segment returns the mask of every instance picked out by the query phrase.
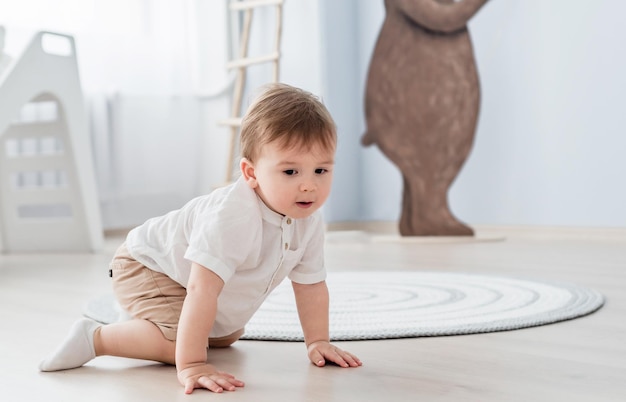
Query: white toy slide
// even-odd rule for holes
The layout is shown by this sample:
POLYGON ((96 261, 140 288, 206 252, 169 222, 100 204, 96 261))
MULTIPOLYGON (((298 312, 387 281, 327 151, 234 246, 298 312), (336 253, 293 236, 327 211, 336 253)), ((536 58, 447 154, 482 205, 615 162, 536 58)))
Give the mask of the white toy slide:
MULTIPOLYGON (((0 252, 79 252, 100 250, 103 242, 102 226, 94 175, 87 120, 79 77, 73 37, 49 32, 40 32, 35 35, 21 56, 0 69, 0 252)), ((0 29, 0 44, 3 44, 4 29, 0 29)))

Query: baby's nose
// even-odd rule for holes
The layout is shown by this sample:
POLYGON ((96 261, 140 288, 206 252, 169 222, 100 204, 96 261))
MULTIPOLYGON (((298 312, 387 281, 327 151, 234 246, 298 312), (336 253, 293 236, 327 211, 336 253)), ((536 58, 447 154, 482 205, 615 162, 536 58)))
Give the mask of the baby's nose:
POLYGON ((311 181, 306 180, 308 181, 303 181, 300 185, 300 191, 305 192, 309 192, 314 190, 315 186, 315 184, 311 181))

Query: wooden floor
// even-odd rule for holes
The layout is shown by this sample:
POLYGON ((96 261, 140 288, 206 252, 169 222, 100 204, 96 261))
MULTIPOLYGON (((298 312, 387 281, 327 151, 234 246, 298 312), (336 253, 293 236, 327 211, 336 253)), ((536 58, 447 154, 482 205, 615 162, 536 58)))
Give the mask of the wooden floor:
POLYGON ((362 232, 330 232, 327 241, 327 266, 330 271, 409 270, 430 270, 523 276, 529 278, 567 281, 594 288, 604 294, 607 300, 604 307, 590 316, 555 324, 521 330, 475 335, 340 343, 343 347, 357 354, 364 362, 363 367, 354 369, 317 368, 308 363, 303 345, 299 343, 240 341, 230 349, 210 351, 210 360, 220 368, 244 380, 247 386, 235 392, 216 395, 197 390, 190 396, 184 395, 172 367, 151 362, 105 357, 96 359, 83 368, 53 373, 39 373, 37 363, 61 341, 73 321, 80 317, 83 304, 91 298, 109 291, 107 264, 120 238, 108 238, 105 251, 97 254, 0 255, 0 401, 193 401, 197 400, 262 401, 554 401, 626 401, 626 229, 600 230, 478 227, 478 241, 395 241, 392 236, 372 237, 362 232))

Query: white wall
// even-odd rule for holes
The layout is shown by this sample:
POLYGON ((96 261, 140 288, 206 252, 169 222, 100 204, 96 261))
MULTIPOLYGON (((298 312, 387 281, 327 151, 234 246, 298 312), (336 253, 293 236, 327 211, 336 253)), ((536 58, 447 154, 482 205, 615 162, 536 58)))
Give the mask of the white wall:
MULTIPOLYGON (((9 7, 0 2, 0 25, 8 24, 7 52, 17 58, 34 32, 43 29, 69 33, 76 36, 81 79, 87 100, 102 214, 105 228, 127 228, 179 207, 193 196, 208 192, 225 183, 230 131, 218 122, 230 117, 234 73, 224 70, 229 51, 225 35, 230 12, 226 7, 227 1, 184 0, 178 4, 169 1, 147 2, 136 0, 123 5, 99 0, 82 9, 79 0, 47 3, 41 0, 36 5, 48 6, 55 11, 50 18, 39 18, 24 6, 9 7)), ((282 43, 281 80, 321 95, 322 87, 319 5, 317 0, 300 0, 285 2, 282 43)), ((260 7, 254 12, 250 49, 250 56, 263 55, 274 49, 275 7, 260 7)), ((255 89, 271 79, 271 67, 264 65, 249 68, 248 88, 255 89)), ((250 94, 246 94, 243 107, 247 107, 250 94)))
MULTIPOLYGON (((626 186, 622 185, 626 166, 624 155, 626 148, 626 113, 623 93, 626 89, 626 53, 622 50, 626 37, 623 27, 626 3, 620 0, 589 1, 549 0, 492 0, 471 20, 470 25, 482 87, 482 102, 475 144, 471 155, 450 192, 451 208, 463 220, 471 224, 563 225, 586 226, 626 226, 626 186)), ((326 14, 326 24, 322 26, 332 59, 323 60, 329 87, 328 106, 339 122, 342 146, 338 156, 349 159, 338 164, 333 198, 351 204, 330 203, 327 213, 329 220, 395 220, 399 217, 402 186, 398 170, 375 148, 363 149, 357 140, 364 127, 362 103, 367 66, 384 14, 382 1, 346 2, 352 10, 343 9, 343 22, 328 23, 338 16, 326 14), (350 80, 349 74, 358 79, 356 83, 350 80), (357 189, 345 183, 358 183, 357 189), (331 50, 343 48, 343 52, 331 50)), ((330 9, 335 1, 321 1, 330 9)))

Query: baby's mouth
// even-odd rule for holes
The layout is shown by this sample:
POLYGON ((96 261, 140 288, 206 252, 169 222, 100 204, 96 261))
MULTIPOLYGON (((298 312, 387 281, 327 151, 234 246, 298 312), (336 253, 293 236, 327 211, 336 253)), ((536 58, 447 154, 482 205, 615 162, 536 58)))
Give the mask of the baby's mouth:
POLYGON ((311 206, 314 203, 312 202, 307 202, 301 201, 296 203, 298 206, 307 208, 311 206))

